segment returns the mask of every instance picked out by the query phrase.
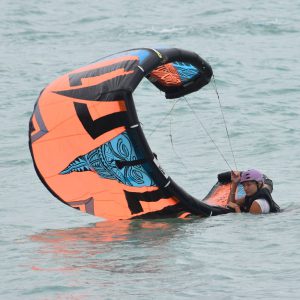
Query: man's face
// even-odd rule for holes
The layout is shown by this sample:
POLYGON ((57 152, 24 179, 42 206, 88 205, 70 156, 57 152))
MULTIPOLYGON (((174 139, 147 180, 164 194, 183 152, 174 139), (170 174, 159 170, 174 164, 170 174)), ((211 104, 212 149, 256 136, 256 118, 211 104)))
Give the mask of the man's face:
POLYGON ((242 183, 244 190, 247 196, 250 196, 256 193, 257 191, 257 185, 256 181, 247 181, 242 183))

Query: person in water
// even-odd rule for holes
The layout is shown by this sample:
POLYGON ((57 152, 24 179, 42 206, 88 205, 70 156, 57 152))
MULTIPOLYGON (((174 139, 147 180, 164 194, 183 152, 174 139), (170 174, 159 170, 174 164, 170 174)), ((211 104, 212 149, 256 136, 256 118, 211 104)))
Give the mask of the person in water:
POLYGON ((249 212, 255 214, 262 214, 273 212, 280 212, 280 207, 276 204, 271 195, 272 189, 272 185, 265 184, 265 177, 260 171, 252 169, 244 172, 231 172, 231 186, 230 193, 228 197, 228 202, 227 206, 233 208, 237 213, 244 212, 249 212), (236 190, 239 183, 242 184, 246 195, 240 198, 235 199, 236 190))

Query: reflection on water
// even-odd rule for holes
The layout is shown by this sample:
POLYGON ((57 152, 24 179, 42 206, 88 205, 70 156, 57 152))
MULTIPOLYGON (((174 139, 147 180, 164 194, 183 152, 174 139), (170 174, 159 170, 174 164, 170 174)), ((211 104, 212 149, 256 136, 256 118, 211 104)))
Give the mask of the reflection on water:
POLYGON ((138 273, 150 273, 157 272, 162 266, 161 262, 165 260, 168 261, 169 253, 167 250, 170 240, 175 237, 178 231, 178 227, 187 225, 193 220, 175 220, 160 221, 154 220, 148 221, 140 220, 100 222, 87 227, 74 228, 61 230, 48 230, 38 234, 31 236, 31 241, 38 243, 38 249, 33 258, 31 269, 37 271, 58 271, 65 272, 80 271, 86 269, 95 269, 112 272, 125 273, 131 272, 138 273), (160 251, 165 248, 167 251, 160 251))
POLYGON ((88 227, 83 227, 58 230, 48 230, 33 236, 30 238, 34 241, 53 244, 78 242, 101 243, 121 241, 128 240, 133 235, 140 238, 144 237, 145 238, 149 237, 155 233, 160 233, 162 236, 164 232, 162 229, 167 229, 171 227, 171 223, 169 222, 145 221, 133 220, 125 220, 123 221, 107 221, 95 223, 88 227), (140 229, 144 229, 144 231, 140 231, 140 229))

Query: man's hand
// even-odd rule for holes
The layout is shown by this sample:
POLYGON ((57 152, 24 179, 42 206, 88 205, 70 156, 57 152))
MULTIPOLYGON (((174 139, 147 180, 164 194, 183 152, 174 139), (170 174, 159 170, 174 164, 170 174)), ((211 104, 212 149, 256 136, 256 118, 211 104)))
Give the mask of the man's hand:
POLYGON ((233 181, 236 185, 237 184, 239 183, 241 178, 240 173, 239 171, 231 171, 231 177, 232 183, 233 181))
POLYGON ((227 206, 234 209, 236 213, 237 213, 241 212, 240 207, 238 204, 230 201, 231 202, 228 202, 227 206))

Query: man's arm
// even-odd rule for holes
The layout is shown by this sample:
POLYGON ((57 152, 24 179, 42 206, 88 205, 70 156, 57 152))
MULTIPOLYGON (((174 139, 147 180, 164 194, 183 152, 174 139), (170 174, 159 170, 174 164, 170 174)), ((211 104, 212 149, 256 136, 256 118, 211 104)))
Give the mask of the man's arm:
POLYGON ((228 202, 227 206, 232 208, 236 210, 235 211, 236 213, 240 213, 241 212, 240 207, 244 202, 245 201, 245 197, 241 197, 241 198, 234 200, 234 202, 232 201, 228 202))
POLYGON ((260 205, 255 201, 254 201, 251 206, 249 212, 253 214, 261 214, 262 212, 260 205))

